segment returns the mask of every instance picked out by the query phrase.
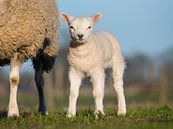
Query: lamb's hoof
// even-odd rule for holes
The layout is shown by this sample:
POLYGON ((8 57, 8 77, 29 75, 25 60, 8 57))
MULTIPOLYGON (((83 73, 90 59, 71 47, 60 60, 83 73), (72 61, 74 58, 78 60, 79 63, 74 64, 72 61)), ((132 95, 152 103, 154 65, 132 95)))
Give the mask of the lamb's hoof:
POLYGON ((8 114, 8 118, 14 118, 19 117, 19 112, 18 108, 12 109, 9 108, 8 114))
POLYGON ((75 116, 75 114, 69 113, 67 113, 66 116, 68 118, 74 118, 75 116))
POLYGON ((105 115, 104 111, 96 111, 94 112, 95 118, 96 119, 98 119, 104 116, 105 116, 105 115))
POLYGON ((126 110, 125 109, 123 110, 118 110, 117 115, 120 116, 125 116, 126 114, 126 110))

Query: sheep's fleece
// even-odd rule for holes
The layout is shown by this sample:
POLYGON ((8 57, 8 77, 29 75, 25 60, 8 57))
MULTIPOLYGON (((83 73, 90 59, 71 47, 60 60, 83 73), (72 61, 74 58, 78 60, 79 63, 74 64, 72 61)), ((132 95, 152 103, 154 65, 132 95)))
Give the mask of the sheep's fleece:
MULTIPOLYGON (((22 61, 21 62, 26 60, 30 58, 35 60, 37 63, 37 58, 41 57, 45 57, 45 58, 44 62, 42 59, 43 64, 45 62, 44 66, 45 65, 50 65, 45 63, 46 57, 56 57, 58 48, 58 29, 59 22, 57 18, 58 12, 57 14, 57 9, 56 4, 54 0, 0 0, 0 66, 2 66, 10 63, 11 58, 14 56, 14 53, 18 52, 18 59, 22 61)), ((45 66, 44 70, 48 71, 50 70, 52 66, 45 66)))

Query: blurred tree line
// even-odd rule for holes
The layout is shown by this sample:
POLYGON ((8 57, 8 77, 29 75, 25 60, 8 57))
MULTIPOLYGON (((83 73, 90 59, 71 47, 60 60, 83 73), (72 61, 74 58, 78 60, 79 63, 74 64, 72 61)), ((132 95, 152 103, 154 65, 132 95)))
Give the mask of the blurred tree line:
MULTIPOLYGON (((161 85, 166 85, 170 89, 173 84, 173 79, 172 81, 173 71, 172 67, 173 65, 173 59, 171 56, 173 55, 173 51, 167 51, 167 52, 160 56, 160 58, 154 59, 151 58, 143 54, 137 54, 131 57, 126 57, 127 68, 126 69, 124 78, 126 87, 130 86, 134 84, 143 84, 146 88, 150 87, 150 90, 155 85, 157 89, 161 85)), ((68 75, 68 71, 67 54, 68 50, 66 49, 61 49, 59 53, 59 57, 57 58, 56 63, 53 70, 52 70, 51 74, 45 74, 45 80, 47 85, 50 85, 47 87, 49 92, 56 92, 55 94, 59 96, 63 95, 68 93, 69 86, 68 75)), ((27 91, 32 91, 35 86, 34 78, 34 74, 30 72, 28 73, 27 71, 23 73, 21 73, 20 86, 18 87, 22 90, 27 91)), ((8 78, 7 74, 3 68, 0 68, 0 85, 1 89, 3 85, 4 88, 4 85, 8 85, 8 78)), ((107 80, 107 85, 112 85, 111 77, 109 73, 108 75, 107 80)), ((83 85, 87 85, 91 83, 86 83, 83 85)))

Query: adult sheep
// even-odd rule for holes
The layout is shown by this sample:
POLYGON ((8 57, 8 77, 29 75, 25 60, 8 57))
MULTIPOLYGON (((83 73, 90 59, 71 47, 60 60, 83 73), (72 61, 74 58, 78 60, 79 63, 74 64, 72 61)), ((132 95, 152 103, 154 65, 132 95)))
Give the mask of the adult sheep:
POLYGON ((48 72, 52 69, 55 59, 57 55, 58 45, 58 34, 59 26, 58 28, 59 21, 58 23, 57 9, 56 4, 54 0, 0 0, 0 66, 2 66, 10 64, 10 74, 9 78, 10 84, 10 94, 8 110, 8 117, 19 116, 17 101, 17 89, 19 81, 19 71, 21 66, 26 60, 30 59, 33 61, 33 65, 35 69, 35 81, 38 89, 39 97, 39 111, 43 114, 47 114, 46 107, 44 97, 44 90, 43 92, 44 80, 43 75, 44 71, 48 72))

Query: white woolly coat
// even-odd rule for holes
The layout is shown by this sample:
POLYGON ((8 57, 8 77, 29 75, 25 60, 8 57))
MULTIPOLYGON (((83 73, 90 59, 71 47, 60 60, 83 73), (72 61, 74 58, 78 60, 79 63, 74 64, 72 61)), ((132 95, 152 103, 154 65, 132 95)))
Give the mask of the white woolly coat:
MULTIPOLYGON (((89 73, 94 70, 92 69, 98 68, 96 69, 101 68, 101 69, 109 67, 113 65, 113 61, 119 61, 123 62, 120 64, 124 64, 124 60, 122 56, 120 51, 120 47, 118 42, 111 33, 104 31, 100 31, 96 32, 93 32, 86 43, 83 44, 76 47, 72 45, 76 43, 71 43, 71 47, 69 49, 68 59, 70 66, 82 72, 86 72, 89 73)), ((124 68, 125 66, 125 65, 121 67, 124 68)))

